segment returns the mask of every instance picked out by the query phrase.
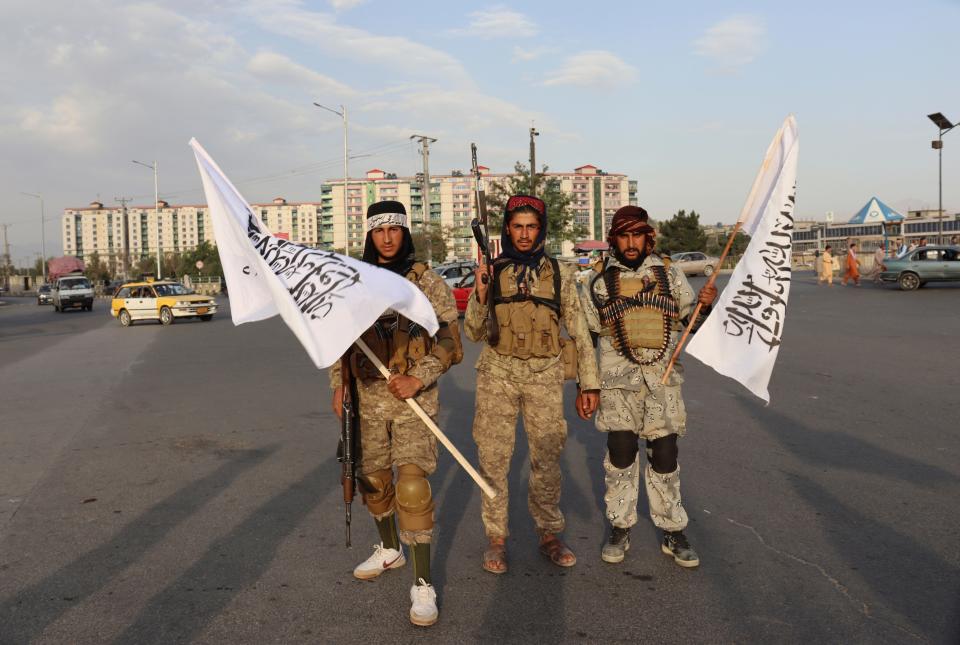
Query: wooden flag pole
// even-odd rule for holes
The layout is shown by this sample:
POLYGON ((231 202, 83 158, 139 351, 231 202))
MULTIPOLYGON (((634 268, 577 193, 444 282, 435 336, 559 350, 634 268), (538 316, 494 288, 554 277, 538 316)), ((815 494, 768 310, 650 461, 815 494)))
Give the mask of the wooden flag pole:
MULTIPOLYGON (((404 399, 428 428, 447 449, 489 498, 492 499, 496 497, 496 493, 448 438, 427 414, 414 398, 404 399)), ((385 378, 390 379, 391 373, 363 340, 357 339, 355 343, 385 378)))
MULTIPOLYGON (((718 262, 718 268, 722 265, 730 250, 736 235, 753 207, 761 181, 765 174, 773 158, 773 153, 779 145, 783 135, 783 128, 782 126, 768 148, 760 169, 755 179, 743 208, 718 262)), ((674 352, 661 380, 661 384, 665 384, 701 310, 702 305, 699 301, 674 352)), ((706 286, 713 286, 719 272, 715 271, 708 280, 706 286)))
MULTIPOLYGON (((703 306, 701 302, 698 302, 687 326, 684 331, 666 368, 663 376, 661 380, 661 384, 665 384, 682 349, 703 306)), ((704 288, 713 286, 716 280, 719 270, 730 251, 733 242, 741 227, 741 223, 739 220, 735 226, 719 259, 718 263, 718 270, 713 272, 709 278, 704 288)))

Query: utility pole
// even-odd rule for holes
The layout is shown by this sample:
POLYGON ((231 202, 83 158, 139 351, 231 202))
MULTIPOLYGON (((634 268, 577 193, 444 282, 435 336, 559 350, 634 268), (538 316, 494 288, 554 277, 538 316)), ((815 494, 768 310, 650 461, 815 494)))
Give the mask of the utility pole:
POLYGON ((422 195, 423 229, 425 232, 427 251, 426 255, 428 264, 432 263, 432 221, 430 215, 430 187, 429 164, 429 144, 438 140, 425 135, 412 135, 409 139, 417 139, 421 146, 421 152, 423 159, 423 180, 422 195))
POLYGON ((4 287, 9 288, 10 261, 9 246, 7 232, 8 224, 0 224, 0 228, 2 228, 3 234, 3 244, 4 248, 3 263, 4 287))
POLYGON ((349 233, 348 208, 348 186, 349 182, 348 161, 348 115, 346 106, 341 103, 339 111, 313 101, 313 105, 317 107, 340 116, 343 122, 343 156, 344 178, 343 184, 344 224, 344 255, 349 256, 349 233))
POLYGON ((129 278, 129 243, 127 203, 133 200, 131 198, 121 197, 115 197, 115 201, 121 204, 122 210, 121 230, 122 238, 122 255, 121 259, 122 269, 124 279, 129 278))
POLYGON ((153 161, 151 165, 134 160, 133 163, 152 169, 154 174, 155 196, 155 212, 157 231, 157 274, 156 279, 159 280, 162 278, 161 261, 162 239, 159 207, 158 184, 158 161, 153 161))
POLYGON ((535 197, 537 196, 536 187, 537 178, 536 177, 535 137, 540 134, 534 127, 530 127, 529 132, 530 139, 529 143, 530 151, 530 194, 535 197))
POLYGON ((26 192, 22 192, 22 194, 39 199, 41 208, 41 237, 42 251, 43 259, 42 257, 43 280, 46 284, 46 264, 45 241, 45 211, 43 198, 41 194, 35 194, 26 192))

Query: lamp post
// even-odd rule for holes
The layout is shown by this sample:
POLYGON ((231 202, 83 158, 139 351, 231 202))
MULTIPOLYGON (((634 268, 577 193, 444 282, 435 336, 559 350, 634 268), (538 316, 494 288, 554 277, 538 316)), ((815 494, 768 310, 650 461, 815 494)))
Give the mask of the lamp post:
POLYGON ((942 192, 942 159, 943 135, 953 129, 957 125, 952 123, 941 113, 937 112, 927 116, 939 129, 938 139, 931 143, 933 149, 938 150, 938 187, 939 191, 938 210, 938 243, 942 243, 943 233, 943 215, 942 192))
POLYGON ((155 196, 155 213, 157 229, 157 280, 162 279, 161 258, 161 240, 160 219, 159 208, 158 185, 158 163, 154 160, 151 165, 136 160, 132 160, 133 163, 152 169, 154 174, 155 196))
POLYGON ((22 192, 22 194, 36 198, 38 198, 40 202, 41 212, 41 244, 42 262, 43 282, 46 283, 46 264, 45 241, 45 222, 44 201, 42 195, 25 192, 22 192))
POLYGON ((347 108, 341 103, 339 111, 315 102, 312 104, 317 107, 333 113, 340 117, 343 122, 343 148, 344 182, 343 196, 344 206, 344 254, 349 256, 349 235, 348 212, 348 183, 349 179, 348 166, 348 121, 347 108))

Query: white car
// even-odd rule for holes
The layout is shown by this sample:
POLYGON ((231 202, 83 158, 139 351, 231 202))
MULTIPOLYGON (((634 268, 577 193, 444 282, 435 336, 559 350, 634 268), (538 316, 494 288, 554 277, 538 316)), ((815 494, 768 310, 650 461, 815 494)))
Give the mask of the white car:
POLYGON ((80 308, 87 311, 92 311, 94 298, 93 286, 84 275, 69 275, 58 278, 53 287, 52 300, 55 311, 61 313, 70 308, 80 308))

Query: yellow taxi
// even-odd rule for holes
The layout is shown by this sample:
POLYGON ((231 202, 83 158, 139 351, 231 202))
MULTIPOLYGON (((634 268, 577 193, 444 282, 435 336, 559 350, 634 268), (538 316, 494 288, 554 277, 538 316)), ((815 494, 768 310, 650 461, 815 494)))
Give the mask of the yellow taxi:
POLYGON ((217 303, 213 297, 196 294, 179 283, 171 281, 147 281, 123 284, 114 295, 111 307, 111 315, 118 319, 121 325, 125 327, 130 326, 134 321, 147 320, 159 320, 162 325, 171 325, 175 319, 196 317, 203 321, 210 321, 217 309, 217 303))

